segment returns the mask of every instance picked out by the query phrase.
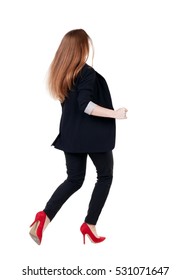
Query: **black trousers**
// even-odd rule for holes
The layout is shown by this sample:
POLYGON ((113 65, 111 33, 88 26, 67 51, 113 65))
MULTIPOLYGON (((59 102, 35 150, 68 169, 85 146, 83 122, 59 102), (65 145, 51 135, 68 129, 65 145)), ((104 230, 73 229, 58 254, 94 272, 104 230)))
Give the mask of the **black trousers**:
POLYGON ((113 158, 112 151, 103 153, 65 153, 67 172, 68 177, 55 191, 46 205, 44 211, 51 221, 62 206, 71 195, 81 188, 85 178, 87 158, 88 154, 92 161, 95 166, 97 174, 97 181, 93 190, 89 205, 85 222, 91 224, 96 225, 98 219, 107 198, 110 188, 112 182, 113 174, 113 158))

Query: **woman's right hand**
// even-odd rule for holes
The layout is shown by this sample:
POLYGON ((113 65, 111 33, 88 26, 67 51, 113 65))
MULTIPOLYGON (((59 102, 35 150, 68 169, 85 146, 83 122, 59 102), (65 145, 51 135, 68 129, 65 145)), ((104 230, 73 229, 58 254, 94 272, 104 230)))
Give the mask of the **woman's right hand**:
POLYGON ((117 110, 115 110, 115 118, 118 119, 127 119, 127 118, 126 114, 128 110, 125 108, 120 108, 117 110))

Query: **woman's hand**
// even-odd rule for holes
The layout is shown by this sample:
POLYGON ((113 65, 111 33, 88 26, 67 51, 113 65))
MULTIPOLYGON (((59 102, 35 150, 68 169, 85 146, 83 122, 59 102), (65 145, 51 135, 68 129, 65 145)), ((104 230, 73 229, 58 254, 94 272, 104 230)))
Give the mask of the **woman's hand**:
POLYGON ((126 119, 127 118, 126 114, 128 110, 125 108, 120 108, 117 110, 115 110, 115 118, 118 119, 126 119))

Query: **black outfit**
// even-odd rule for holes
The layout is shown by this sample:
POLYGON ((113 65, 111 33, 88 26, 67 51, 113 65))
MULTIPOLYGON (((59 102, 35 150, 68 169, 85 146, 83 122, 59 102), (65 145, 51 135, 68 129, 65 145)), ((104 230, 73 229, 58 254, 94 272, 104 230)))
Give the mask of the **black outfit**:
POLYGON ((103 152, 112 150, 115 145, 115 120, 111 118, 104 118, 89 115, 83 112, 90 101, 91 101, 103 107, 113 109, 110 93, 106 82, 104 78, 91 67, 86 64, 85 65, 75 81, 75 85, 62 105, 62 115, 60 123, 60 131, 58 136, 52 144, 55 148, 60 149, 66 152, 79 153, 88 152, 103 152))
POLYGON ((60 124, 59 134, 52 145, 56 148, 64 151, 66 160, 67 173, 68 177, 56 190, 46 205, 44 212, 46 213, 50 220, 52 220, 61 207, 70 196, 82 186, 85 177, 87 156, 88 154, 96 167, 97 175, 97 181, 90 200, 88 212, 84 222, 95 225, 98 219, 108 195, 112 181, 113 173, 113 160, 112 151, 115 145, 115 120, 111 118, 96 117, 83 112, 90 101, 91 101, 103 107, 113 109, 110 93, 105 79, 91 67, 85 64, 75 81, 74 85, 68 96, 62 104, 62 114, 60 124))

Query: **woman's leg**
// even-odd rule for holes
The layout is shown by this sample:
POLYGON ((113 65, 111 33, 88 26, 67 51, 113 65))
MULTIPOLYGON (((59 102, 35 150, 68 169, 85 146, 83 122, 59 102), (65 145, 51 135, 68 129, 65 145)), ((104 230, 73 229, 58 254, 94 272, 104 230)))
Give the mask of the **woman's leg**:
POLYGON ((85 219, 85 222, 92 225, 96 225, 98 219, 106 200, 110 189, 113 177, 113 158, 112 151, 104 153, 90 153, 89 155, 93 162, 96 168, 97 174, 97 181, 94 188, 89 205, 89 207, 87 215, 85 219))
POLYGON ((59 210, 69 197, 81 187, 83 183, 85 176, 86 168, 86 164, 87 154, 83 153, 73 154, 75 153, 65 153, 67 172, 68 176, 66 180, 57 188, 46 205, 45 209, 43 210, 49 218, 50 220, 51 221, 59 210))

